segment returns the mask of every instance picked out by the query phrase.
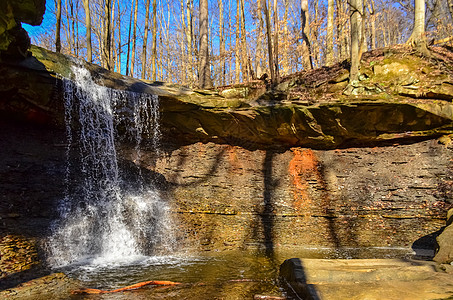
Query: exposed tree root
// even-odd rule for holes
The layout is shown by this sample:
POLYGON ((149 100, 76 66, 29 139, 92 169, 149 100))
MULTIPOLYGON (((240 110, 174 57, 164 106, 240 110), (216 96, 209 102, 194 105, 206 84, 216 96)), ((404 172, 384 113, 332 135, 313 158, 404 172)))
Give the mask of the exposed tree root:
POLYGON ((174 285, 178 285, 181 283, 169 281, 145 281, 121 288, 113 290, 107 291, 109 290, 92 289, 88 288, 84 288, 77 290, 72 291, 71 294, 99 294, 114 293, 138 289, 145 286, 150 285, 160 285, 167 286, 174 285))

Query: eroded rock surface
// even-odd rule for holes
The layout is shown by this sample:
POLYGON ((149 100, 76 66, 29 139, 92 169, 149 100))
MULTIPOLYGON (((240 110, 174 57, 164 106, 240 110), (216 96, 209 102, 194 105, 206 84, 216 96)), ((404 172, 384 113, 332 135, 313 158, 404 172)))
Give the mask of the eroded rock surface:
MULTIPOLYGON (((412 65, 408 65, 411 76, 420 76, 417 80, 419 96, 403 95, 398 89, 411 80, 398 84, 391 81, 396 75, 389 71, 372 73, 363 82, 370 86, 377 86, 379 82, 388 87, 376 94, 370 95, 363 93, 359 96, 343 96, 340 91, 327 92, 335 83, 336 70, 320 70, 310 76, 305 73, 283 81, 287 87, 252 93, 253 97, 248 94, 243 97, 238 92, 233 99, 229 92, 224 98, 225 90, 213 91, 192 90, 160 82, 141 81, 107 71, 97 66, 73 59, 32 46, 33 56, 21 61, 0 65, 0 70, 5 76, 0 85, 0 112, 37 123, 63 126, 62 94, 61 76, 71 78, 73 66, 88 68, 98 83, 116 89, 155 94, 160 97, 161 125, 165 141, 177 146, 199 142, 211 142, 222 144, 238 145, 250 149, 281 149, 297 146, 325 149, 344 147, 378 145, 402 140, 413 141, 450 134, 453 126, 453 93, 448 87, 453 84, 451 70, 446 67, 434 71, 435 63, 416 57, 412 58, 429 71, 416 71, 412 65), (310 82, 308 78, 318 78, 318 83, 310 82), (434 93, 441 85, 448 88, 434 93)), ((376 54, 374 67, 394 66, 395 60, 402 64, 406 62, 399 60, 403 53, 395 53, 387 56, 376 54)))
MULTIPOLYGON (((163 175, 167 183, 166 190, 181 227, 180 233, 184 233, 188 245, 202 249, 229 249, 255 247, 286 247, 299 246, 338 249, 351 248, 351 255, 360 257, 360 252, 368 247, 400 247, 409 250, 413 243, 420 239, 413 248, 426 248, 430 257, 434 252, 435 236, 428 236, 444 226, 445 211, 451 206, 453 188, 450 182, 453 178, 452 149, 434 140, 410 144, 368 148, 354 148, 331 150, 317 150, 295 147, 286 151, 258 150, 252 151, 236 146, 197 143, 169 151, 155 163, 153 153, 144 150, 140 166, 163 175)), ((133 155, 122 151, 123 157, 132 159, 133 155)))
POLYGON ((393 299, 397 300, 404 299, 418 299, 422 300, 449 299, 453 296, 453 279, 452 274, 440 269, 432 262, 396 259, 390 260, 379 260, 375 259, 365 260, 338 260, 304 259, 293 258, 285 261, 280 267, 280 275, 284 284, 288 285, 288 290, 303 299, 316 299, 320 300, 339 299, 393 299))

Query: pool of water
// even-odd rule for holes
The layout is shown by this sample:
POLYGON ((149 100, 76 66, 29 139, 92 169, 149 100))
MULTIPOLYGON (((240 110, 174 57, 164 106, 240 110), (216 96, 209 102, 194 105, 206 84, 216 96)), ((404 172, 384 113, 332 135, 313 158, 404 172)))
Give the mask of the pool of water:
POLYGON ((135 290, 131 290, 118 293, 95 295, 73 295, 70 299, 239 299, 253 299, 257 295, 279 297, 284 297, 285 293, 278 284, 278 272, 280 264, 286 259, 293 257, 318 258, 383 258, 406 257, 413 255, 410 249, 404 248, 347 248, 343 249, 315 248, 299 248, 276 251, 271 253, 259 250, 216 252, 209 252, 194 254, 182 254, 147 257, 132 257, 122 260, 113 262, 103 258, 87 259, 79 264, 66 267, 64 271, 70 276, 79 279, 85 288, 93 288, 105 290, 111 290, 146 281, 157 280, 172 281, 182 283, 174 286, 146 286, 135 290))
POLYGON ((186 255, 143 257, 138 257, 127 262, 109 263, 94 260, 88 264, 76 265, 70 267, 66 272, 69 276, 77 278, 83 282, 84 287, 110 290, 123 287, 145 281, 156 280, 172 281, 182 283, 175 286, 148 286, 138 289, 119 293, 96 295, 73 295, 72 299, 252 299, 256 295, 283 296, 283 291, 279 288, 277 283, 278 269, 280 261, 261 252, 243 252, 236 251, 225 253, 212 253, 196 255, 186 255))

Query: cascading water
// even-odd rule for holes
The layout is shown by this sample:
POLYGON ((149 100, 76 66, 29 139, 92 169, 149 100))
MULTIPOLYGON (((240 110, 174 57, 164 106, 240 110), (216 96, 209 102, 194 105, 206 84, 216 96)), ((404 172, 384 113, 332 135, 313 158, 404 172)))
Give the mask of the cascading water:
POLYGON ((64 80, 64 90, 68 144, 67 148, 66 193, 59 206, 60 217, 53 226, 53 234, 49 240, 50 260, 51 265, 58 266, 81 262, 101 261, 111 263, 132 261, 149 254, 157 247, 168 248, 173 245, 168 207, 151 184, 144 184, 141 172, 137 178, 133 190, 127 188, 119 166, 116 143, 119 138, 115 128, 121 126, 126 128, 124 137, 135 144, 135 161, 139 161, 141 157, 140 147, 143 135, 149 136, 155 149, 158 145, 160 136, 158 121, 159 115, 158 96, 131 92, 113 90, 96 84, 87 69, 75 65, 72 69, 74 76, 73 80, 64 80))

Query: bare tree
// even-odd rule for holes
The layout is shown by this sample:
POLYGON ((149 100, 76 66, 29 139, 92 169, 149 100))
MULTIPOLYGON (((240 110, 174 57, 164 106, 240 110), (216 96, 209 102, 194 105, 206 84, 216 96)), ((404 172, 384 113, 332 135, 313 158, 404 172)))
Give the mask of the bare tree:
POLYGON ((428 54, 427 44, 425 34, 425 0, 415 0, 414 24, 412 33, 407 42, 409 44, 416 47, 420 51, 425 54, 428 54))
POLYGON ((199 88, 208 88, 212 87, 212 83, 210 75, 209 49, 208 34, 208 0, 200 0, 199 7, 199 35, 200 33, 199 42, 199 88))
POLYGON ((274 0, 273 10, 274 30, 274 37, 273 41, 274 45, 274 68, 275 82, 279 82, 279 46, 278 48, 279 42, 279 34, 278 13, 278 4, 277 0, 274 0))
POLYGON ((351 24, 351 47, 350 58, 351 62, 350 73, 349 81, 351 85, 358 80, 359 70, 359 64, 360 60, 359 53, 359 36, 360 32, 359 19, 360 11, 358 6, 359 4, 359 0, 349 0, 351 12, 350 20, 351 24))
POLYGON ((130 67, 130 76, 134 76, 134 72, 136 45, 137 41, 136 40, 137 33, 136 35, 137 24, 138 6, 138 0, 135 0, 134 15, 133 27, 132 42, 131 56, 130 67))
POLYGON ((359 57, 361 57, 361 54, 367 51, 367 47, 366 28, 366 14, 363 3, 363 0, 356 0, 358 1, 357 6, 358 4, 359 16, 359 57))
POLYGON ((257 12, 258 24, 256 36, 256 42, 255 63, 255 68, 257 77, 261 76, 263 72, 262 67, 262 60, 264 59, 263 54, 263 44, 262 40, 264 27, 262 13, 262 0, 257 0, 257 12))
POLYGON ((146 65, 147 43, 149 28, 149 16, 150 4, 150 0, 146 0, 145 5, 145 21, 144 34, 142 46, 142 58, 141 56, 142 67, 141 78, 145 80, 146 74, 146 65))
POLYGON ((91 14, 89 4, 89 0, 83 0, 83 2, 85 13, 85 17, 86 37, 87 58, 88 62, 92 63, 92 51, 91 32, 91 14))
POLYGON ((111 70, 112 69, 111 40, 112 25, 111 16, 111 11, 112 7, 111 4, 111 0, 105 0, 104 5, 104 30, 103 35, 102 60, 103 66, 109 70, 111 70))
POLYGON ((269 68, 271 75, 270 73, 272 83, 276 83, 276 76, 274 66, 274 59, 272 41, 272 37, 270 21, 270 16, 267 4, 267 0, 262 0, 263 2, 263 8, 265 17, 266 25, 266 30, 268 49, 269 68))
POLYGON ((244 2, 244 0, 240 0, 240 20, 241 38, 240 42, 241 46, 241 51, 240 55, 241 59, 242 75, 243 81, 248 81, 250 78, 250 70, 248 61, 247 46, 246 33, 247 35, 245 24, 244 2))
POLYGON ((376 47, 376 14, 374 0, 366 0, 369 13, 370 13, 370 17, 371 35, 371 50, 375 49, 376 47))
POLYGON ((235 56, 235 79, 236 83, 240 83, 240 69, 241 65, 240 61, 241 57, 240 49, 241 41, 241 37, 240 33, 241 27, 241 20, 240 22, 241 16, 241 3, 240 1, 236 1, 237 5, 236 18, 236 23, 235 35, 236 39, 235 56))
POLYGON ((224 21, 223 17, 224 13, 223 4, 223 0, 219 0, 219 53, 220 75, 220 84, 225 86, 226 68, 225 52, 225 48, 224 27, 224 21))
POLYGON ((289 61, 289 55, 290 47, 288 39, 289 34, 288 29, 288 16, 289 4, 289 0, 284 0, 284 4, 283 25, 283 51, 282 56, 283 54, 282 60, 282 64, 283 72, 285 75, 289 74, 289 68, 290 70, 289 61))
POLYGON ((187 0, 186 3, 186 8, 187 26, 185 31, 186 35, 187 42, 188 64, 188 73, 189 85, 192 86, 194 82, 194 65, 193 67, 194 61, 194 48, 193 43, 194 45, 193 32, 193 16, 192 18, 193 10, 193 0, 187 0))
MULTIPOLYGON (((118 46, 116 47, 116 51, 117 59, 116 57, 117 65, 117 72, 121 73, 121 58, 122 54, 121 33, 121 20, 120 3, 121 2, 117 1, 117 16, 118 34, 117 38, 118 46)), ((90 47, 91 49, 91 44, 90 47)))
POLYGON ((61 52, 61 39, 60 35, 61 31, 61 9, 62 4, 61 1, 63 0, 56 0, 57 4, 56 21, 55 41, 55 43, 56 52, 61 52))
POLYGON ((153 23, 152 32, 152 45, 151 58, 152 76, 152 80, 157 80, 157 4, 156 0, 153 0, 153 10, 152 25, 153 23))
POLYGON ((407 42, 409 44, 411 44, 421 49, 424 48, 426 49, 425 26, 425 15, 426 9, 425 4, 425 0, 415 0, 414 23, 414 27, 412 33, 407 42))
POLYGON ((128 35, 127 46, 128 44, 127 50, 126 69, 126 76, 128 76, 130 71, 130 63, 131 41, 132 22, 133 16, 134 6, 136 5, 136 1, 138 0, 134 0, 132 4, 130 16, 129 20, 128 35))
POLYGON ((304 67, 308 69, 313 69, 313 61, 311 51, 311 47, 310 42, 308 38, 308 0, 301 0, 301 31, 303 42, 303 47, 305 56, 304 57, 304 67))
POLYGON ((333 53, 333 43, 334 45, 333 37, 333 33, 334 11, 334 0, 328 0, 327 24, 326 41, 326 64, 329 65, 333 64, 334 60, 333 53))

